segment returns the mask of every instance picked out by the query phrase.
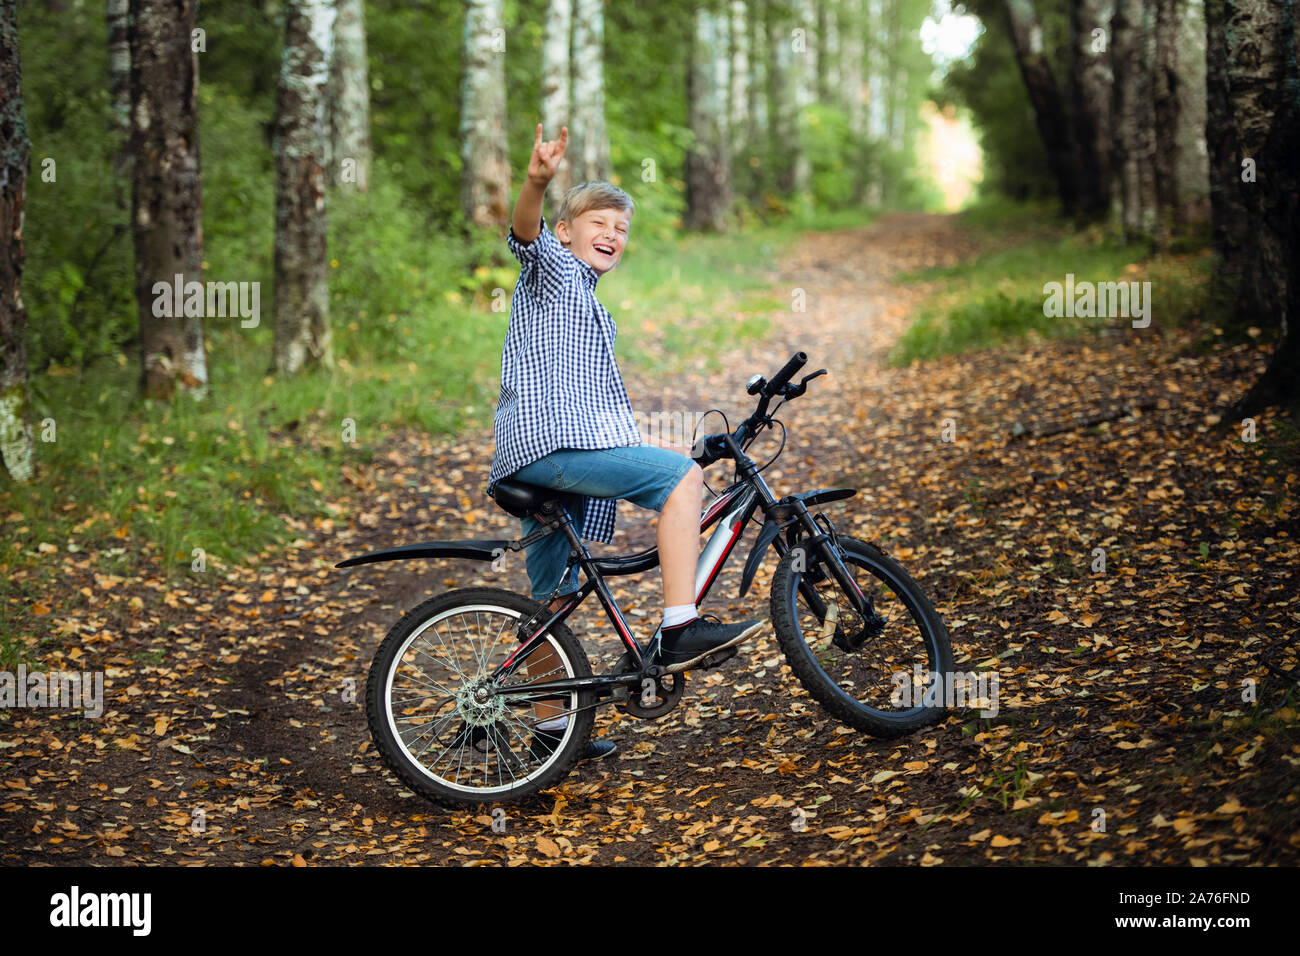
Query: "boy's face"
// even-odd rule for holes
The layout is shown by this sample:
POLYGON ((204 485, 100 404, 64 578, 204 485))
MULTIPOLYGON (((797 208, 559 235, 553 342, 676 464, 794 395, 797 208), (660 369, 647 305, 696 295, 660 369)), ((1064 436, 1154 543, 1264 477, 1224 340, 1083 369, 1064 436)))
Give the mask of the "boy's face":
POLYGON ((620 260, 627 242, 631 214, 626 211, 610 208, 588 210, 571 221, 561 220, 556 225, 556 236, 575 257, 588 264, 600 275, 610 271, 620 260))

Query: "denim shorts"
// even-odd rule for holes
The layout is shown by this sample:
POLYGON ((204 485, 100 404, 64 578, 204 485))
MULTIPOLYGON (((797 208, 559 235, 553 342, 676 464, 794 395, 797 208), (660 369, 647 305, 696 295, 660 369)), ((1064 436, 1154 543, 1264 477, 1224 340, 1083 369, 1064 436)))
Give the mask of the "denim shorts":
MULTIPOLYGON (((584 512, 583 497, 621 498, 653 511, 661 511, 668 497, 695 464, 690 457, 664 448, 645 444, 597 450, 564 448, 557 450, 515 472, 511 477, 527 483, 564 492, 563 503, 573 521, 577 533, 581 535, 584 512)), ((558 531, 527 547, 526 564, 534 600, 544 600, 560 585, 570 551, 569 540, 558 531)), ((579 567, 575 564, 557 596, 571 594, 579 589, 579 567)), ((521 519, 523 536, 527 536, 540 526, 532 516, 521 519)))

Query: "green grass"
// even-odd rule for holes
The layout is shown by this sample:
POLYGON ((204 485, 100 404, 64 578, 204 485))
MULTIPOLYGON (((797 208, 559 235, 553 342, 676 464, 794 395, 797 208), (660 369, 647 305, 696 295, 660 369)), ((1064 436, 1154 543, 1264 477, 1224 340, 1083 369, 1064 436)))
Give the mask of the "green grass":
POLYGON ((1152 325, 1178 324, 1199 312, 1208 276, 1208 259, 1199 253, 1142 258, 1142 251, 1121 245, 1097 227, 1062 234, 1060 226, 1049 228, 1039 205, 1019 207, 995 204, 964 214, 969 224, 989 237, 1014 236, 1018 230, 1031 230, 1027 241, 996 242, 991 250, 972 260, 951 266, 919 270, 902 276, 899 280, 934 283, 934 288, 918 312, 917 318, 892 351, 889 360, 895 366, 1026 340, 1078 336, 1116 320, 1104 317, 1086 318, 1046 315, 1044 286, 1049 282, 1065 283, 1067 274, 1072 274, 1075 282, 1150 281, 1152 325))

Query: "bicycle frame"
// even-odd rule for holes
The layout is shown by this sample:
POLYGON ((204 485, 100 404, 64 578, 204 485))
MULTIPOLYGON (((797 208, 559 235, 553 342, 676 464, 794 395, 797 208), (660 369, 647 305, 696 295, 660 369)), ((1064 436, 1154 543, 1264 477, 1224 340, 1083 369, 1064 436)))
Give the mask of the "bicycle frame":
MULTIPOLYGON (((534 693, 541 689, 568 690, 577 687, 604 686, 634 682, 640 679, 645 652, 632 636, 628 624, 605 582, 604 577, 641 573, 659 565, 658 547, 624 557, 593 559, 573 528, 567 509, 563 513, 561 529, 571 542, 570 565, 574 554, 588 577, 578 591, 566 597, 564 605, 552 615, 489 675, 494 680, 513 668, 539 645, 546 630, 566 618, 594 591, 624 645, 639 669, 617 678, 594 678, 526 685, 529 692, 534 693)), ((755 504, 754 493, 746 484, 729 489, 717 498, 701 517, 701 534, 713 524, 717 525, 698 561, 695 585, 696 603, 702 602, 734 547, 755 504)), ((650 647, 660 632, 657 628, 646 647, 650 647)), ((545 523, 549 518, 539 513, 536 519, 545 523)))
MULTIPOLYGON (((743 596, 767 547, 773 544, 782 557, 797 539, 796 527, 806 530, 823 558, 847 580, 868 614, 871 606, 840 561, 808 510, 808 505, 851 497, 857 489, 823 489, 776 499, 752 461, 738 448, 736 458, 742 479, 722 492, 701 517, 701 534, 716 522, 717 526, 698 559, 695 586, 696 604, 700 606, 733 551, 747 522, 760 506, 767 519, 748 560, 741 589, 743 596), (787 541, 783 542, 778 534, 787 527, 787 541)), ((562 622, 593 590, 637 668, 624 673, 523 684, 497 690, 508 697, 592 689, 602 695, 612 693, 620 686, 637 685, 651 670, 646 668, 644 651, 634 638, 603 577, 639 573, 659 565, 658 547, 624 557, 594 560, 574 530, 567 510, 561 510, 560 527, 571 543, 570 562, 560 580, 566 576, 575 556, 588 579, 529 636, 520 638, 520 645, 487 678, 494 682, 515 669, 544 642, 544 633, 557 622, 562 622)), ((801 590, 819 615, 825 612, 824 603, 811 585, 801 583, 801 590)), ((543 524, 558 520, 552 515, 540 512, 533 517, 543 524)), ((658 627, 645 648, 649 649, 661 633, 658 627)))

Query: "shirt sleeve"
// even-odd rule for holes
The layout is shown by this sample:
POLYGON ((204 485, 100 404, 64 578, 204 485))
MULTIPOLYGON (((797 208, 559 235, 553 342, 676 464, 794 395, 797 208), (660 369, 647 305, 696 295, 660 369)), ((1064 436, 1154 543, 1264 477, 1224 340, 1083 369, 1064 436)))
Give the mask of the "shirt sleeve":
POLYGON ((521 279, 526 289, 537 298, 551 300, 557 298, 565 283, 567 273, 572 263, 572 257, 549 229, 543 216, 540 221, 539 235, 525 244, 515 235, 512 225, 507 235, 507 246, 522 265, 521 279))

